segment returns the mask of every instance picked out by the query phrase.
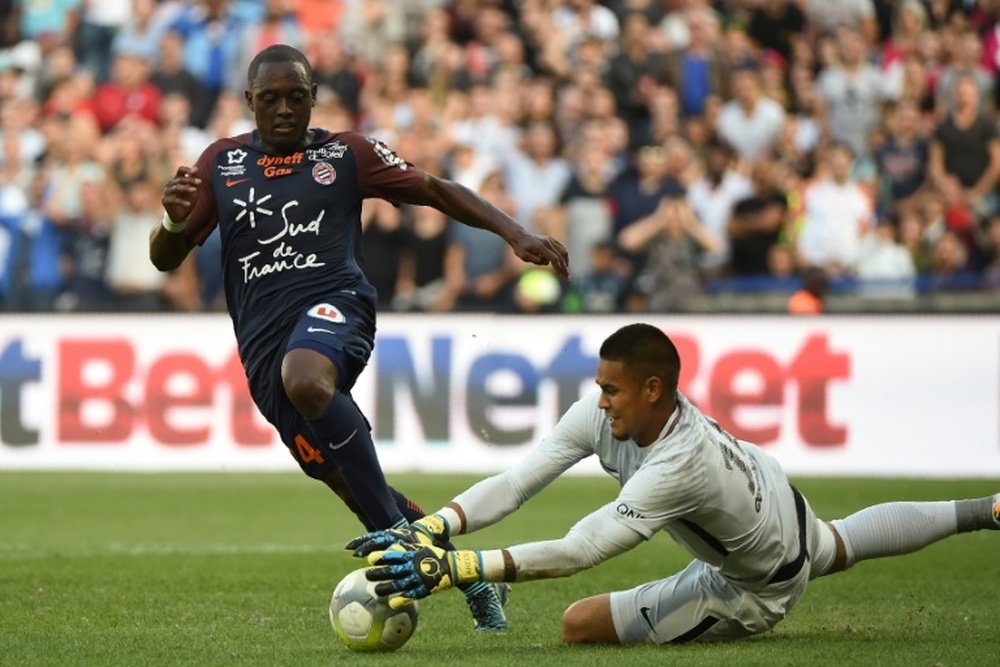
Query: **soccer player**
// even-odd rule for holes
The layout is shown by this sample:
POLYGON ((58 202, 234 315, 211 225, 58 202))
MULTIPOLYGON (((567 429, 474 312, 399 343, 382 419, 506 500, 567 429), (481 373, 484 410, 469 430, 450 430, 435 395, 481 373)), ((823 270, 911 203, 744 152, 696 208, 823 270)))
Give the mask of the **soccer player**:
POLYGON ((680 573, 627 590, 602 594, 574 602, 563 615, 563 640, 572 643, 635 644, 737 639, 772 629, 802 596, 809 580, 846 569, 862 560, 911 552, 952 534, 983 529, 1000 530, 1000 496, 942 502, 898 502, 876 505, 829 524, 817 519, 807 501, 789 482, 776 460, 754 445, 734 438, 676 391, 681 362, 673 343, 661 330, 643 323, 622 327, 602 343, 595 381, 600 389, 574 403, 539 448, 510 470, 477 483, 436 513, 401 529, 372 533, 351 541, 346 547, 378 566, 368 579, 385 580, 376 587, 377 594, 403 593, 389 602, 396 606, 461 583, 485 581, 510 582, 569 576, 633 548, 663 529, 695 558, 680 573), (580 520, 564 538, 484 551, 441 550, 433 541, 487 527, 509 514, 577 461, 596 453, 603 468, 622 484, 617 498, 580 520))
MULTIPOLYGON (((226 300, 253 400, 274 427, 305 473, 328 484, 359 517, 368 530, 386 529, 420 517, 424 512, 385 482, 366 420, 349 394, 373 350, 376 294, 362 271, 360 211, 364 197, 435 207, 453 219, 499 234, 522 260, 552 267, 561 277, 567 277, 567 252, 556 240, 531 234, 489 202, 458 184, 429 175, 400 158, 384 144, 350 132, 333 132, 309 126, 317 91, 308 59, 293 47, 277 44, 258 53, 249 65, 246 101, 255 118, 256 131, 216 141, 202 153, 194 167, 181 166, 165 187, 162 198, 165 215, 149 239, 151 260, 161 271, 176 269, 194 246, 202 244, 216 226, 220 227, 226 300)), ((502 629, 507 625, 494 587, 474 582, 464 588, 479 630, 502 629)))

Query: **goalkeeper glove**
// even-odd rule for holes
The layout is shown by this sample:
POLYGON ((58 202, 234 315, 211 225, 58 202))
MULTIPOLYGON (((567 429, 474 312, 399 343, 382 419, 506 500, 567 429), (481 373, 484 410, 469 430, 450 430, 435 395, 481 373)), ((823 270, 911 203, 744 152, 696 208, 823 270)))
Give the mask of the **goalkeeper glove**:
POLYGON ((483 568, 481 552, 468 550, 448 551, 432 545, 419 546, 396 544, 386 551, 369 554, 368 561, 373 566, 366 574, 368 580, 381 582, 374 589, 376 595, 389 597, 390 608, 397 609, 416 600, 461 584, 481 581, 483 568))
POLYGON ((418 546, 427 546, 432 545, 443 546, 449 537, 449 526, 439 514, 425 516, 410 524, 402 527, 370 532, 352 540, 345 545, 345 549, 352 551, 352 555, 356 557, 365 557, 374 552, 386 550, 395 544, 405 544, 418 546))

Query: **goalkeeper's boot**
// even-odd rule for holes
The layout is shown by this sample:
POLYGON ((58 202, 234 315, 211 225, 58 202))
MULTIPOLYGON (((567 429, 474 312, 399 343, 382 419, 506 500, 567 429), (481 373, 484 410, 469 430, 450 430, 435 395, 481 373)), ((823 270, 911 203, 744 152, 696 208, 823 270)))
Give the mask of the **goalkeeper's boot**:
POLYGON ((507 622, 503 608, 509 593, 509 585, 505 583, 495 584, 487 584, 480 582, 466 590, 466 602, 469 607, 476 624, 476 630, 484 632, 501 632, 507 630, 507 622))

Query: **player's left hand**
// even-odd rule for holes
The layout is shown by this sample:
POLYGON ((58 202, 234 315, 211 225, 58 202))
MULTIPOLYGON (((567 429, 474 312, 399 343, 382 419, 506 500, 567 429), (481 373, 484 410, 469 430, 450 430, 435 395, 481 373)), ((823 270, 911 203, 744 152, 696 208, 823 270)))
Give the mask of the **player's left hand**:
POLYGON ((511 242, 511 246, 514 252, 521 260, 543 266, 550 265, 563 280, 569 280, 568 253, 563 244, 551 237, 524 232, 511 242))
POLYGON ((389 599, 390 608, 397 609, 404 605, 463 583, 469 583, 481 580, 482 566, 479 552, 467 550, 447 551, 432 545, 417 547, 410 545, 397 544, 386 551, 369 554, 368 561, 374 567, 366 573, 368 580, 381 582, 374 589, 378 596, 394 596, 389 599))
POLYGON ((432 514, 421 518, 406 526, 398 528, 369 532, 348 542, 344 547, 356 557, 363 558, 376 551, 384 551, 395 544, 405 544, 418 546, 431 545, 440 545, 447 541, 449 536, 448 526, 440 515, 432 514))

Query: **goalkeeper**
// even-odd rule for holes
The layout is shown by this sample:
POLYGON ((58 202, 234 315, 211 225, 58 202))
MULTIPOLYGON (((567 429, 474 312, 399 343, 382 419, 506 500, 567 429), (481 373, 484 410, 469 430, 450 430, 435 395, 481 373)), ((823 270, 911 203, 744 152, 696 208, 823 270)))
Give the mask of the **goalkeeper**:
POLYGON ((849 568, 861 560, 908 553, 953 534, 982 529, 1000 529, 1000 495, 978 499, 936 502, 898 502, 876 505, 829 524, 817 519, 807 501, 789 482, 775 459, 754 445, 735 439, 676 391, 681 361, 670 338, 651 325, 633 324, 616 331, 602 344, 596 378, 599 391, 574 403, 539 448, 510 470, 477 483, 435 514, 400 529, 370 533, 349 542, 347 548, 377 565, 368 578, 382 581, 375 590, 380 594, 402 593, 391 602, 396 606, 469 581, 511 582, 568 576, 627 551, 663 529, 695 558, 686 568, 667 578, 577 601, 563 614, 564 641, 621 644, 729 640, 764 632, 777 624, 803 595, 809 580, 849 568), (622 484, 618 497, 580 520, 564 538, 484 551, 446 551, 436 545, 451 535, 475 531, 501 520, 579 460, 596 453, 604 469, 622 484))

